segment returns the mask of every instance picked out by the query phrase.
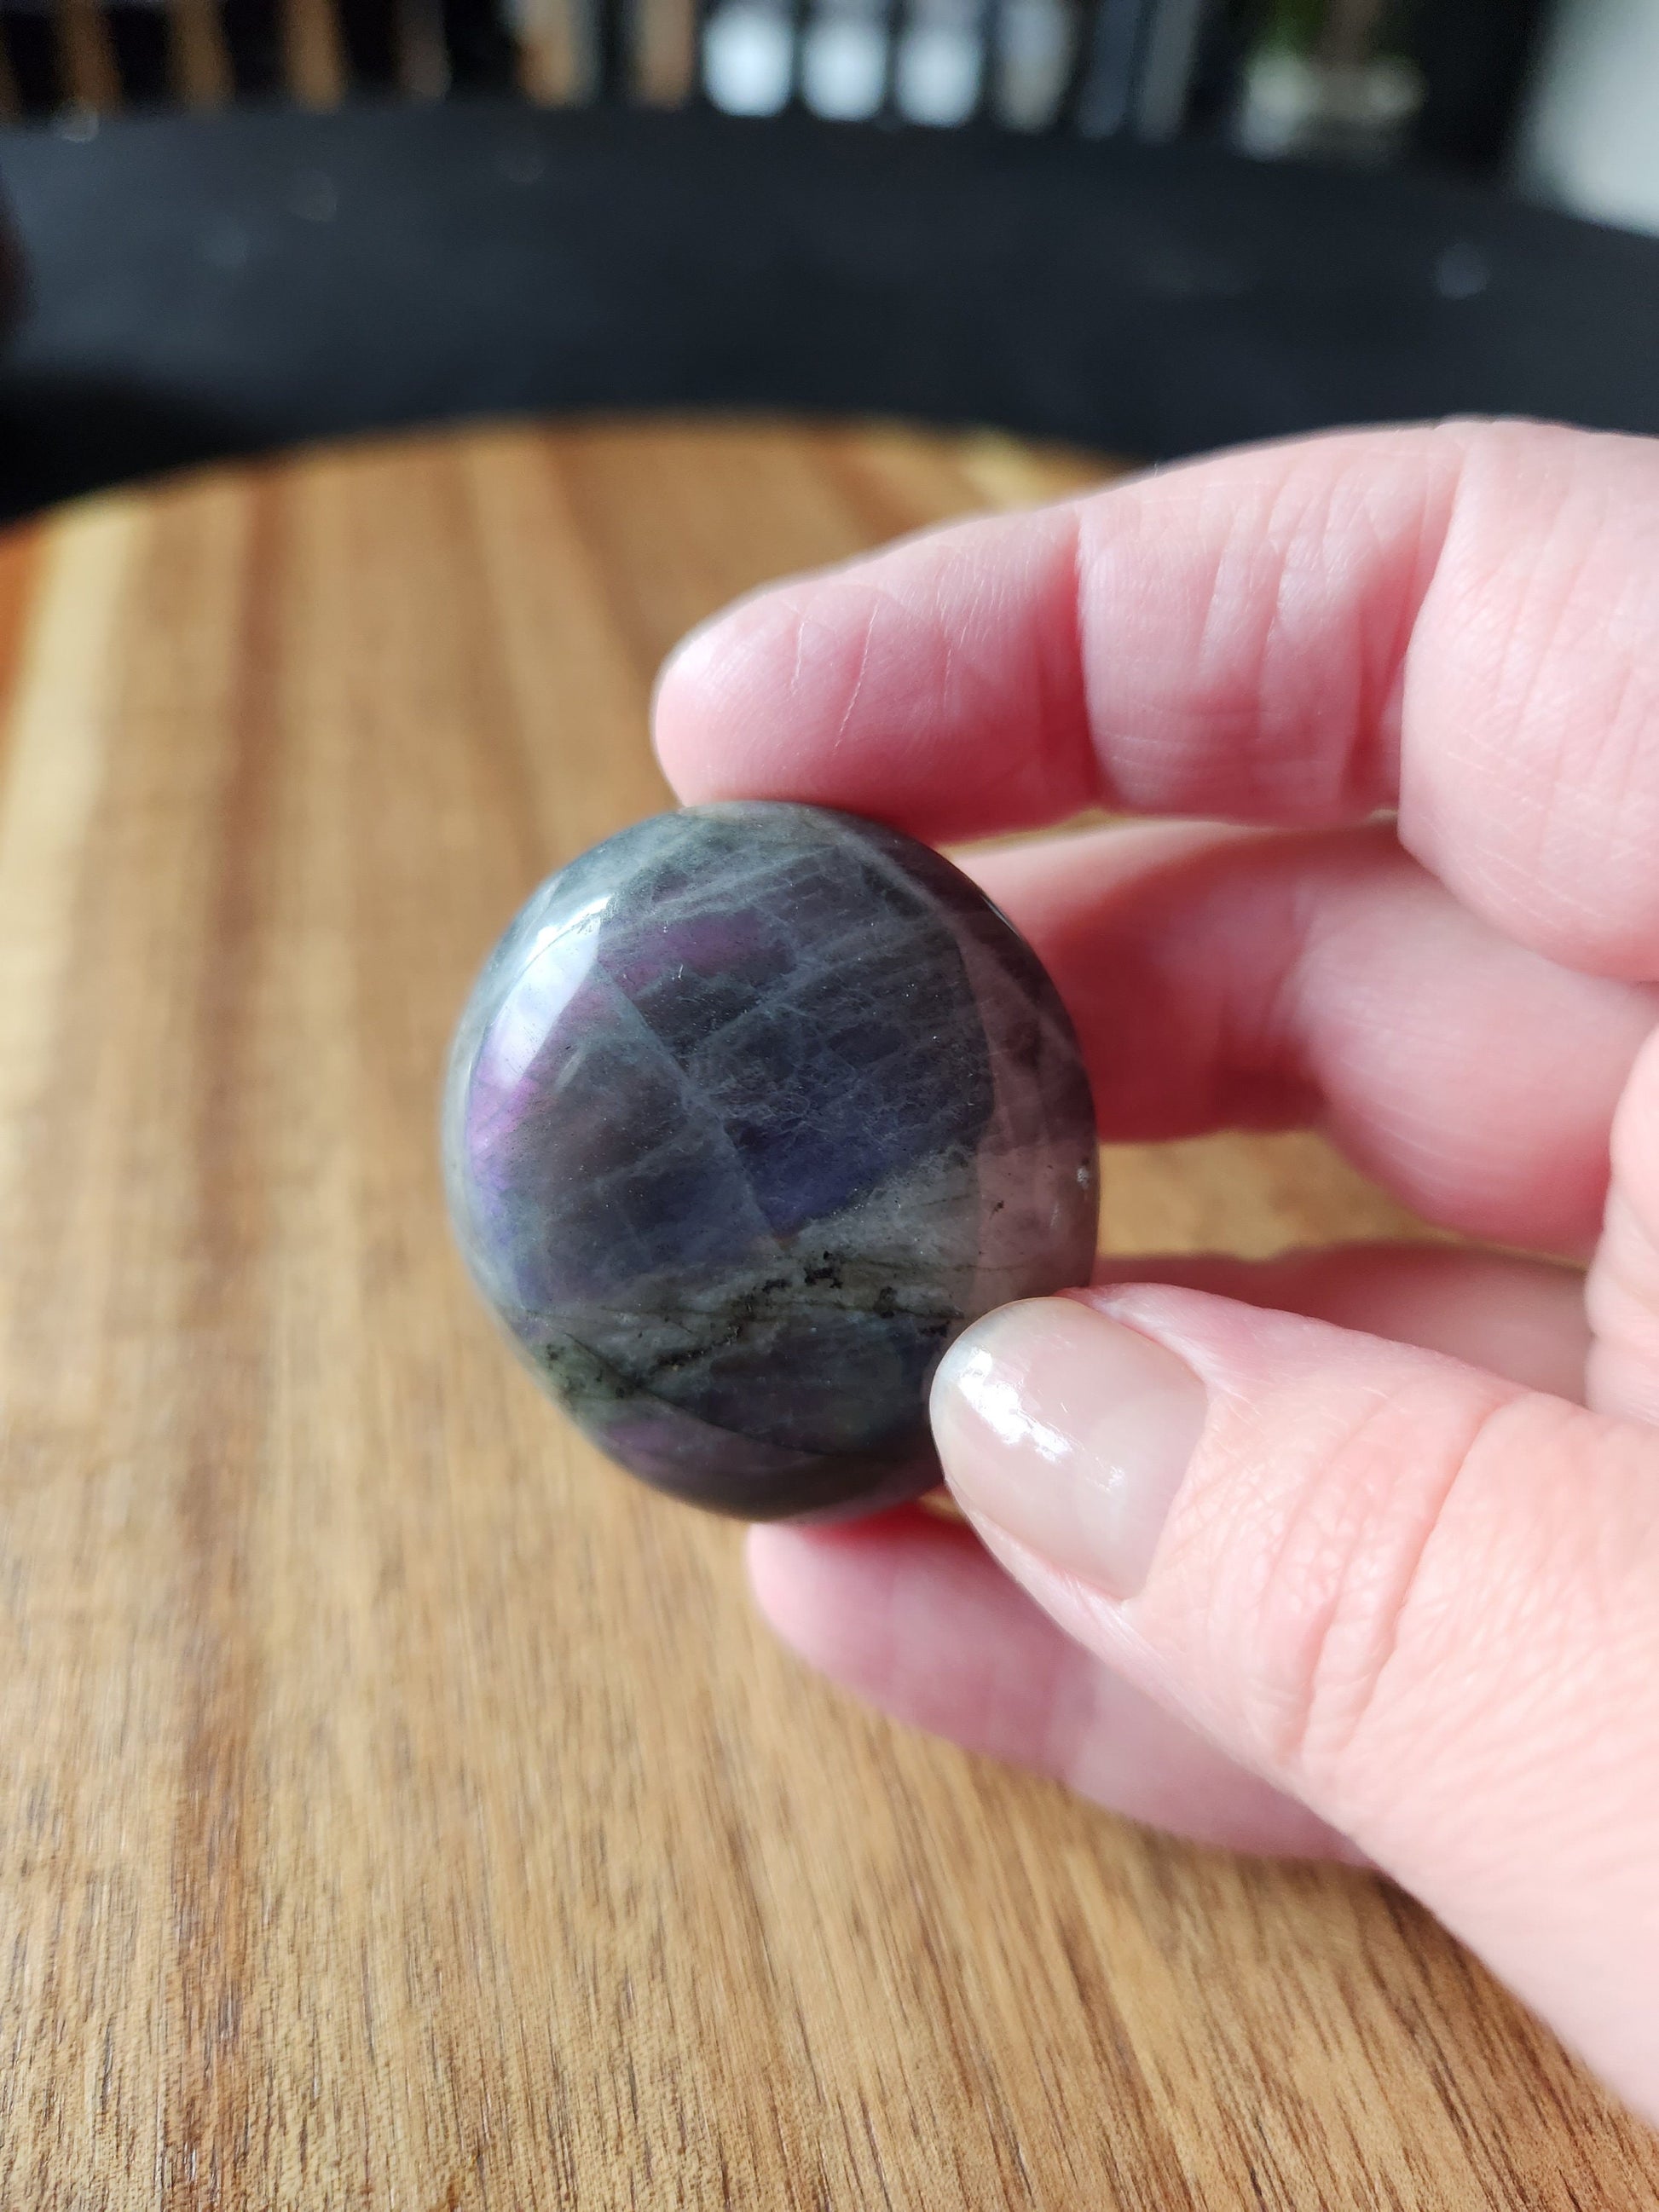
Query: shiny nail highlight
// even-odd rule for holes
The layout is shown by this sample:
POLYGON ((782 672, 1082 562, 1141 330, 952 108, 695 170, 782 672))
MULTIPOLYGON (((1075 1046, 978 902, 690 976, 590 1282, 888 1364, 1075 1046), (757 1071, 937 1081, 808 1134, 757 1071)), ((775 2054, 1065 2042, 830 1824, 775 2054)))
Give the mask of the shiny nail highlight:
POLYGON ((1205 1425, 1206 1400, 1203 1384, 1184 1361, 1155 1340, 1073 1298, 1044 1298, 1004 1308, 964 1334, 942 1363, 932 1394, 934 1431, 951 1488, 968 1513, 994 1523, 1052 1564, 1097 1583, 1118 1599, 1133 1596, 1146 1582, 1158 1542, 1205 1425))

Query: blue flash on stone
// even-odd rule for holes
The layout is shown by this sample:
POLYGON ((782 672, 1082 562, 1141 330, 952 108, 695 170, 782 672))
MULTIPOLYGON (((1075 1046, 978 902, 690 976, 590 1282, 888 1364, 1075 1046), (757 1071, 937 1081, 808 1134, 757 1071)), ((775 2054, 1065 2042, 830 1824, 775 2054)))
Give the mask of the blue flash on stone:
POLYGON ((1097 1196, 1093 1103, 1072 1024, 1037 957, 978 888, 939 854, 890 828, 809 805, 755 801, 707 805, 641 822, 587 852, 541 885, 508 928, 471 994, 453 1043, 444 1110, 445 1170, 456 1237, 477 1285, 538 1379, 600 1449, 649 1484, 706 1507, 752 1519, 830 1520, 875 1510, 923 1492, 939 1480, 927 1424, 927 1393, 939 1358, 960 1330, 994 1306, 1087 1282, 1096 1245, 1097 1196))

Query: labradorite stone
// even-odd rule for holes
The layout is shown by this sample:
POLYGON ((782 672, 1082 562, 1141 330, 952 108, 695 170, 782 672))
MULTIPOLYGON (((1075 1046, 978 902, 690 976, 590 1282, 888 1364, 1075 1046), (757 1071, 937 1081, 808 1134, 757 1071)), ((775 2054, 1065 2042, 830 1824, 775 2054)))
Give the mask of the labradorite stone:
POLYGON ((751 1518, 833 1518, 914 1496, 938 1479, 925 1418, 927 1388, 943 1351, 968 1322, 1003 1303, 1086 1281, 1096 1243, 1097 1182, 1092 1103, 1070 1021, 1034 954, 975 884, 934 852, 890 828, 806 805, 742 801, 697 807, 641 822, 589 851, 542 885, 511 925, 472 992, 453 1047, 446 1104, 446 1168, 455 1231, 475 1279, 538 1377, 601 1449, 649 1483, 702 1504, 751 1518))

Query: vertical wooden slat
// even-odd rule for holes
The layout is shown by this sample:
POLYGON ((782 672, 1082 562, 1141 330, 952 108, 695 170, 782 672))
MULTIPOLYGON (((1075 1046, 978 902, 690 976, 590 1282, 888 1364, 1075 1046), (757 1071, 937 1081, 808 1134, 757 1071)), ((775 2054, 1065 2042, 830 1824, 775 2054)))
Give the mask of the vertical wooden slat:
POLYGON ((223 106, 234 97, 234 76, 217 0, 170 0, 172 32, 172 74, 177 96, 184 106, 196 110, 223 106))
POLYGON ((96 0, 58 0, 57 19, 59 35, 64 89, 70 104, 96 112, 112 112, 121 106, 120 83, 106 18, 96 0))
POLYGON ((538 105, 562 106, 580 101, 586 95, 582 45, 571 0, 520 0, 519 83, 526 97, 538 105))
POLYGON ((635 0, 634 88, 639 99, 651 106, 678 107, 693 97, 697 60, 697 19, 693 0, 635 0))
POLYGON ((324 110, 339 105, 344 88, 344 72, 339 32, 331 0, 283 0, 282 28, 285 82, 293 99, 301 106, 324 110))

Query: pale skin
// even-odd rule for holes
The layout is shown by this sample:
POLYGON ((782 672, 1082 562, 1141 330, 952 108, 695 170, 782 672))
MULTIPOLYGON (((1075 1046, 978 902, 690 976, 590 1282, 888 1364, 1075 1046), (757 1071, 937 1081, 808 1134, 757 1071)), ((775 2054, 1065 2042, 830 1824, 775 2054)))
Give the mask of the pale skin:
POLYGON ((1659 445, 1523 424, 1455 424, 1326 438, 1222 455, 1044 510, 958 526, 759 595, 696 635, 665 672, 656 708, 659 751, 682 797, 787 796, 882 817, 937 843, 1063 822, 1090 807, 1176 819, 988 855, 975 870, 1047 961, 1079 1024, 1106 1138, 1151 1139, 1228 1126, 1323 1127, 1367 1170, 1431 1219, 1540 1261, 1432 1248, 1354 1248, 1267 1264, 1137 1262, 1078 1298, 1033 1302, 973 1331, 943 1370, 933 1412, 946 1474, 977 1534, 915 1510, 841 1531, 756 1530, 749 1557, 758 1601, 781 1634, 823 1671, 903 1720, 1046 1771, 1133 1818, 1242 1850, 1367 1859, 1420 1896, 1642 2112, 1659 2118, 1659 445))

